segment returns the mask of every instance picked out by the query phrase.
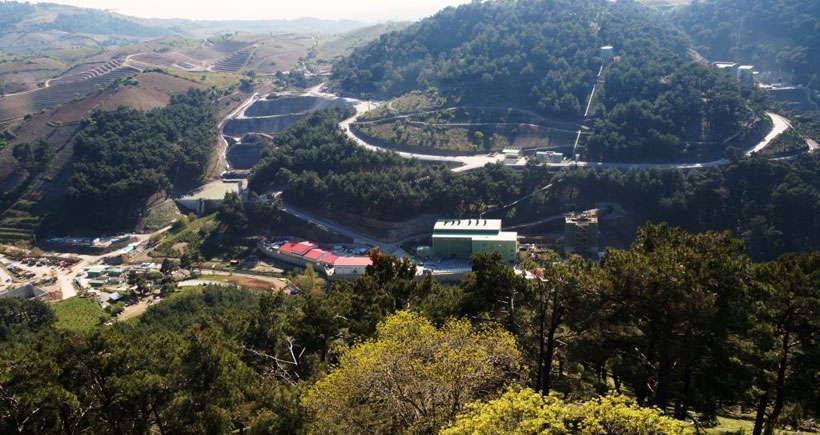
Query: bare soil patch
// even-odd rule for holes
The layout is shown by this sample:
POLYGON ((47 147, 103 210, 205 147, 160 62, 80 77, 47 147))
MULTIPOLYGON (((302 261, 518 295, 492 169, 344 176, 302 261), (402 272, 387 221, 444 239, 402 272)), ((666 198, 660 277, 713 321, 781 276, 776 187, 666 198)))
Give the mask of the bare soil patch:
POLYGON ((280 290, 285 287, 284 283, 279 279, 262 277, 256 277, 237 275, 235 275, 228 278, 228 282, 235 285, 257 290, 280 290))

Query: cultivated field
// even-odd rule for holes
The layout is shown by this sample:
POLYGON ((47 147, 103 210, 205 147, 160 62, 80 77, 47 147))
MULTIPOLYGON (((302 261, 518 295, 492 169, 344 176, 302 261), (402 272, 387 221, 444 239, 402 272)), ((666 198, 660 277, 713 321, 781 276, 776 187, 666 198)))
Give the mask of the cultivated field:
POLYGON ((117 80, 124 80, 141 72, 131 66, 121 66, 119 67, 95 70, 91 72, 82 74, 78 77, 67 78, 60 80, 54 80, 55 85, 27 92, 3 96, 0 106, 0 124, 24 117, 25 115, 34 113, 79 99, 104 88, 117 80))

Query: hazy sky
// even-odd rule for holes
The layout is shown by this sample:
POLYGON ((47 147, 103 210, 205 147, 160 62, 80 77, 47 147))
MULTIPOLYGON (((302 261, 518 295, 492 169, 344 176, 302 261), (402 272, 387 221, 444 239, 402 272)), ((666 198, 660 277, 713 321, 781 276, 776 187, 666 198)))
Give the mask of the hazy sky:
POLYGON ((198 1, 188 0, 48 0, 51 2, 98 9, 109 9, 125 15, 150 18, 185 18, 197 20, 208 19, 271 19, 309 17, 332 19, 350 19, 367 22, 394 20, 414 20, 431 15, 447 6, 453 6, 469 2, 469 0, 266 0, 202 0, 198 1))

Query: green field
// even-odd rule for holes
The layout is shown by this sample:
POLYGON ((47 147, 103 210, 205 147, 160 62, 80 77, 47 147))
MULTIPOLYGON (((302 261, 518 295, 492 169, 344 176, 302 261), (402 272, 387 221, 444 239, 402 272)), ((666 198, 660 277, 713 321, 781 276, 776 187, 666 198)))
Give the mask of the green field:
POLYGON ((107 316, 109 315, 100 309, 93 298, 87 298, 74 297, 55 303, 52 306, 57 316, 56 328, 77 332, 86 331, 98 326, 100 316, 107 316))

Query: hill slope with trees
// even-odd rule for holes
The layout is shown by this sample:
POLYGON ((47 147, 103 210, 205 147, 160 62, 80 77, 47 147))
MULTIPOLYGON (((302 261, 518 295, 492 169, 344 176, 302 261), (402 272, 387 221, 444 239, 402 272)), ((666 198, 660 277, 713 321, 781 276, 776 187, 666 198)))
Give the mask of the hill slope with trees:
POLYGON ((293 294, 253 292, 222 286, 200 286, 166 296, 136 320, 76 332, 62 329, 50 307, 40 300, 0 299, 0 430, 4 433, 207 433, 348 434, 352 433, 433 434, 687 434, 714 425, 727 409, 739 410, 757 417, 745 427, 752 434, 777 434, 784 425, 807 430, 820 414, 820 394, 812 386, 820 382, 818 327, 820 254, 788 255, 767 263, 754 263, 742 253, 742 242, 725 233, 690 234, 667 225, 647 225, 628 250, 609 249, 600 265, 574 256, 561 264, 548 254, 537 258, 536 279, 527 280, 505 264, 499 253, 474 255, 471 272, 454 286, 413 278, 412 263, 372 251, 373 265, 355 281, 335 281, 327 288, 293 294))
POLYGON ((812 0, 700 0, 675 10, 670 14, 673 21, 690 34, 699 52, 712 59, 748 63, 764 70, 781 71, 794 74, 798 83, 805 83, 820 71, 820 3, 812 0))
POLYGON ((169 188, 185 191, 202 183, 206 166, 212 155, 217 135, 214 96, 207 91, 190 89, 187 94, 172 96, 170 104, 163 108, 145 112, 121 107, 114 111, 95 111, 86 121, 81 133, 74 142, 73 174, 66 192, 67 220, 75 227, 102 230, 126 229, 132 227, 149 198, 169 188))
POLYGON ((597 160, 643 160, 698 159, 700 151, 693 150, 690 143, 719 142, 741 129, 745 121, 764 104, 766 98, 707 65, 690 51, 687 36, 656 11, 635 2, 541 0, 529 2, 477 2, 445 10, 402 31, 389 33, 334 64, 332 79, 343 90, 357 95, 393 98, 414 91, 436 88, 445 101, 441 108, 467 106, 529 109, 546 118, 584 122, 593 85, 599 84, 587 117, 597 121, 590 137, 587 157, 597 160), (601 46, 615 46, 616 59, 602 64, 601 46))

